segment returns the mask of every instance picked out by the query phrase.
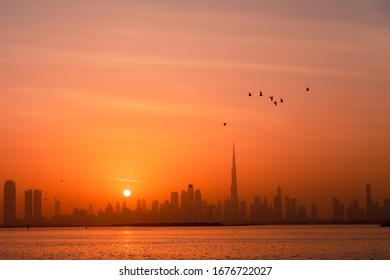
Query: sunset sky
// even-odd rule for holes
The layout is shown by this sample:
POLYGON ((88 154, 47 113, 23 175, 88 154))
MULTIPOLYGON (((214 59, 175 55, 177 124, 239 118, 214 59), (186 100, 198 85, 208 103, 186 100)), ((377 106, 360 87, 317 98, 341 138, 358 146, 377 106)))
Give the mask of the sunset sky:
POLYGON ((267 196, 270 201, 280 183, 283 195, 298 198, 298 204, 308 207, 314 202, 319 205, 319 215, 329 218, 332 194, 345 201, 346 207, 356 197, 364 207, 365 183, 371 183, 374 200, 383 205, 383 198, 390 198, 390 3, 385 0, 359 0, 235 1, 231 0, 205 1, 48 1, 0 1, 0 140, 1 224, 3 217, 3 183, 10 179, 15 181, 17 190, 17 218, 24 218, 23 191, 32 188, 41 189, 46 199, 42 215, 53 215, 54 196, 61 200, 62 212, 70 213, 73 207, 85 208, 92 202, 95 213, 109 202, 124 201, 122 190, 129 187, 134 194, 125 200, 133 208, 138 198, 145 198, 149 208, 153 199, 168 200, 171 191, 182 191, 190 183, 201 190, 204 199, 211 203, 225 200, 230 195, 230 174, 233 140, 235 144, 239 198, 251 202, 254 196, 267 196), (274 106, 269 99, 271 95, 285 102, 274 106), (264 97, 257 96, 260 89, 264 97))

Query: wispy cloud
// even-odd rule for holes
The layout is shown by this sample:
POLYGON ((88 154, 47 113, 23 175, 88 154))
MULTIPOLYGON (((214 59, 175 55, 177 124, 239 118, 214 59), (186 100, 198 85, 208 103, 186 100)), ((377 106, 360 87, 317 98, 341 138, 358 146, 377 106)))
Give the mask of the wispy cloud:
POLYGON ((133 179, 121 178, 106 177, 102 177, 100 178, 114 181, 128 182, 141 183, 145 183, 148 181, 138 180, 133 179))

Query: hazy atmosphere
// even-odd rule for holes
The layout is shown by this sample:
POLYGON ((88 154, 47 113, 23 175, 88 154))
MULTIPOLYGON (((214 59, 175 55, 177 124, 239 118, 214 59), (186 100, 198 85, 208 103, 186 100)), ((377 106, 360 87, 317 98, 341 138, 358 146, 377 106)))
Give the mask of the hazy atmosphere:
MULTIPOLYGON (((24 217, 24 190, 42 189, 44 216, 54 215, 54 197, 61 200, 61 212, 70 213, 74 207, 86 208, 90 203, 97 210, 117 201, 126 201, 130 208, 134 208, 138 199, 145 199, 149 209, 152 200, 167 201, 171 192, 186 189, 189 182, 202 191, 203 199, 213 204, 230 197, 233 140, 235 147, 239 199, 251 202, 254 196, 274 197, 278 185, 282 188, 282 194, 297 198, 300 205, 317 204, 319 215, 324 218, 331 216, 331 200, 333 195, 349 203, 357 197, 363 206, 366 183, 371 183, 373 200, 383 204, 383 198, 390 198, 390 5, 388 1, 358 0, 281 1, 117 1, 0 1, 0 184, 12 179, 16 184, 17 217, 24 217), (132 195, 126 199, 122 193, 123 189, 131 189, 132 195)), ((0 224, 4 218, 0 207, 0 224)), ((0 201, 3 206, 3 190, 0 201)))

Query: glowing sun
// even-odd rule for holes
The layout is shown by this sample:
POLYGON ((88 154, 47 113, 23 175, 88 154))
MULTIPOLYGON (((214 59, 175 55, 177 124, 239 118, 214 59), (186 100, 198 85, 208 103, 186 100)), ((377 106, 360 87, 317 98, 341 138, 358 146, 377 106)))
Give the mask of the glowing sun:
POLYGON ((126 189, 123 191, 123 195, 126 197, 130 197, 131 193, 132 192, 128 189, 126 189))

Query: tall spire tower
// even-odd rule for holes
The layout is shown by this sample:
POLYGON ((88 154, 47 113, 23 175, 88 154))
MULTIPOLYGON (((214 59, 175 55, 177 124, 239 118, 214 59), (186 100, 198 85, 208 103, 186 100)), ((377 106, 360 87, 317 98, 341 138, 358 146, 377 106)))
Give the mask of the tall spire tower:
POLYGON ((237 190, 237 183, 236 168, 235 155, 235 151, 234 140, 233 142, 233 155, 232 160, 231 177, 232 181, 231 188, 231 197, 232 209, 231 209, 233 213, 237 213, 239 204, 237 190))

